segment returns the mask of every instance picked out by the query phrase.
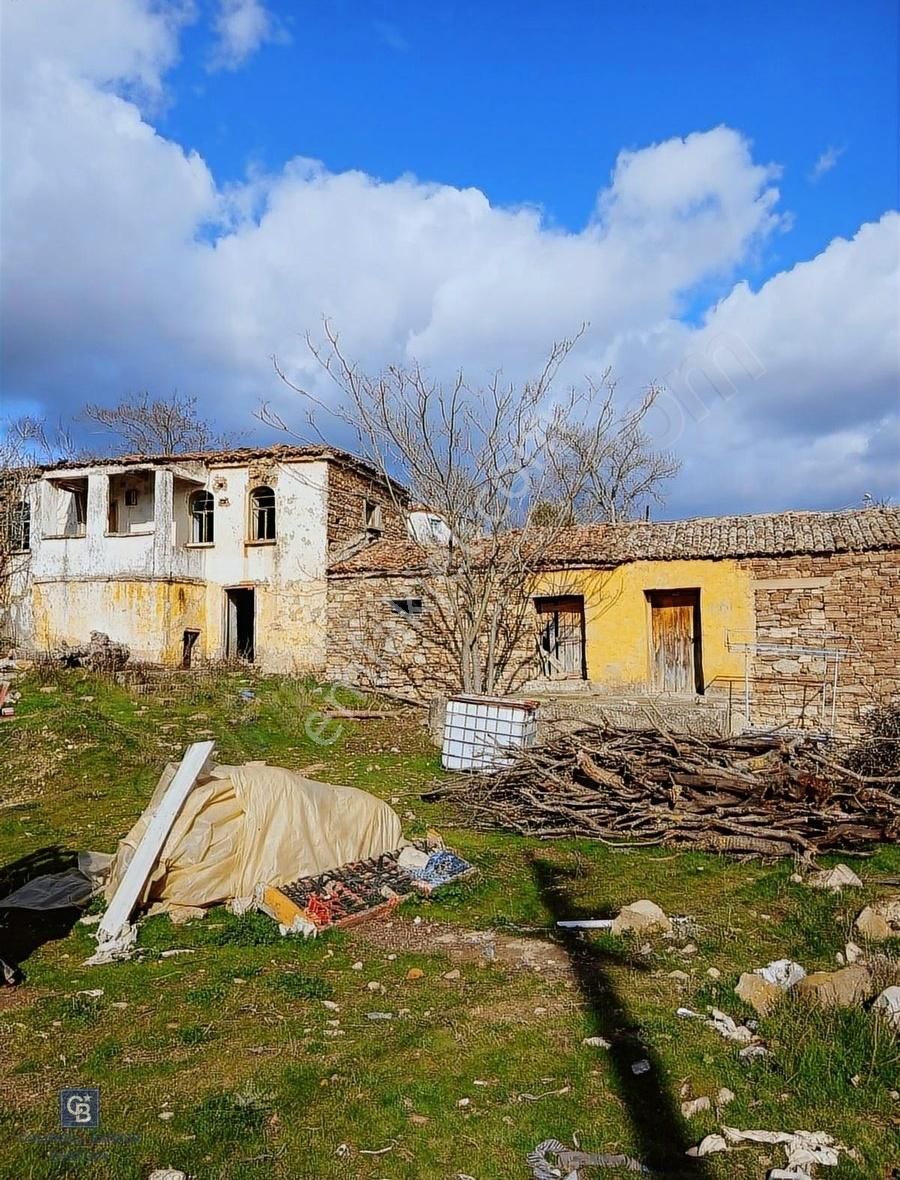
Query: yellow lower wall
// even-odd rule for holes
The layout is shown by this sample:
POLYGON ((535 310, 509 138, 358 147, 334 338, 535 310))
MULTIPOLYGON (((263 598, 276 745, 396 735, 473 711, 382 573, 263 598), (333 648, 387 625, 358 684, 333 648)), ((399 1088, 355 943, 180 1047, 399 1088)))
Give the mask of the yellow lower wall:
POLYGON ((79 645, 87 641, 92 630, 104 631, 113 640, 127 644, 135 659, 172 664, 181 663, 184 629, 200 629, 202 644, 205 621, 205 586, 193 583, 140 580, 74 580, 35 583, 33 587, 34 641, 38 650, 49 650, 62 644, 79 645))
POLYGON ((744 654, 727 648, 726 634, 730 632, 742 641, 752 640, 755 625, 754 600, 750 575, 733 560, 708 561, 635 562, 609 570, 575 570, 560 574, 544 575, 535 580, 532 594, 551 595, 584 595, 587 678, 608 689, 650 689, 650 614, 646 591, 677 589, 700 589, 701 640, 704 681, 708 689, 744 676, 744 654))

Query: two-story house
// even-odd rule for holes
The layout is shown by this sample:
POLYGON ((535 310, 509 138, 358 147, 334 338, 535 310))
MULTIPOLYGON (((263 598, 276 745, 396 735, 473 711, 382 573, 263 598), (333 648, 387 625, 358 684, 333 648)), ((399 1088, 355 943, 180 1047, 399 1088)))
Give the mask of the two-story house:
POLYGON ((284 445, 174 456, 131 456, 49 466, 33 484, 21 513, 29 519, 20 541, 31 552, 14 616, 17 643, 39 651, 83 643, 95 629, 130 647, 133 659, 187 665, 195 658, 233 657, 251 660, 268 671, 315 672, 325 668, 327 570, 329 563, 355 552, 375 540, 406 537, 406 491, 351 454, 329 447, 284 445))

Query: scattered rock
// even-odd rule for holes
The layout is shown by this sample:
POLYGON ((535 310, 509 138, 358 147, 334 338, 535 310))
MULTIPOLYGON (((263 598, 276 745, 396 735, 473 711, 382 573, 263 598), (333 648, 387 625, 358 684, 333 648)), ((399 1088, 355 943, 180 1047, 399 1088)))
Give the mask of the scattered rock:
POLYGON ((471 1105, 471 1099, 466 1097, 458 1100, 456 1104, 458 1108, 465 1108, 471 1105))
POLYGON ((662 909, 650 900, 641 899, 624 907, 614 920, 611 928, 613 934, 638 933, 645 934, 653 932, 666 933, 672 930, 671 922, 662 909))
POLYGON ((367 1018, 371 1021, 388 1021, 393 1019, 393 1014, 389 1012, 367 1012, 367 1018))
POLYGON ((329 1000, 323 1000, 322 1003, 323 1007, 330 1011, 336 1012, 340 1010, 339 1004, 333 1001, 329 1000))
POLYGON ((351 969, 355 971, 359 971, 363 969, 363 961, 356 961, 351 965, 351 969))
POLYGON ((711 1109, 711 1102, 708 1096, 702 1096, 691 1100, 682 1102, 681 1107, 681 1113, 684 1118, 689 1119, 693 1117, 697 1114, 711 1109))
POLYGON ((870 971, 862 964, 854 964, 832 972, 815 972, 807 976, 795 985, 793 992, 808 1003, 825 1007, 850 1007, 861 1003, 872 995, 872 979, 870 971))
POLYGON ((426 1125, 429 1121, 428 1117, 414 1113, 409 1115, 408 1120, 411 1124, 419 1126, 426 1125))
POLYGON ((891 986, 886 988, 881 992, 872 1005, 872 1009, 884 1018, 887 1022, 896 1032, 900 1033, 900 986, 891 986))
POLYGON ((457 969, 455 969, 444 973, 443 978, 446 980, 458 980, 461 976, 461 972, 457 969))
POLYGON ((716 1097, 716 1106, 723 1107, 734 1101, 735 1095, 731 1090, 725 1087, 723 1087, 718 1090, 716 1097))
POLYGON ((856 927, 865 937, 875 941, 879 941, 892 937, 900 936, 900 899, 885 899, 863 909, 858 916, 855 923, 856 927))
POLYGON ((601 1036, 590 1036, 592 1037, 587 1037, 582 1040, 582 1045, 598 1048, 602 1048, 606 1049, 611 1048, 611 1043, 605 1038, 601 1036))
POLYGON ((167 1121, 171 1120, 175 1117, 174 1112, 166 1110, 159 1113, 159 1119, 163 1121, 167 1121))
POLYGON ((719 980, 721 977, 721 971, 714 967, 710 967, 706 973, 708 977, 714 980, 719 980))
POLYGON ((761 1016, 767 1015, 774 1005, 781 999, 784 991, 776 985, 769 982, 754 972, 746 972, 741 975, 735 990, 736 995, 755 1010, 761 1016))
POLYGON ((683 971, 677 970, 668 973, 668 978, 672 979, 680 983, 690 983, 690 976, 683 971))
POLYGON ((807 878, 805 883, 812 888, 838 891, 845 887, 861 888, 864 882, 846 865, 842 863, 830 869, 813 873, 807 878))
POLYGON ((848 964, 856 963, 863 958, 864 952, 856 943, 851 941, 846 944, 844 951, 845 958, 848 964))
POLYGON ((177 1169, 164 1168, 155 1170, 149 1175, 148 1180, 187 1180, 186 1173, 177 1169))
POLYGON ((642 1059, 631 1064, 631 1072, 636 1076, 642 1075, 650 1071, 651 1067, 648 1059, 642 1059))
POLYGON ((680 948, 680 952, 682 955, 689 956, 697 953, 698 947, 693 943, 687 943, 684 947, 680 948))

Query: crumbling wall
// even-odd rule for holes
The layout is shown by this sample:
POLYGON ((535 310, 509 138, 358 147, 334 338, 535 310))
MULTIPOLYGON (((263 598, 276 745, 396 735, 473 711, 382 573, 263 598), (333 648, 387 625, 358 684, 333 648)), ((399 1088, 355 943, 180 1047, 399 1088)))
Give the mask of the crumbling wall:
MULTIPOLYGON (((850 649, 840 663, 836 714, 837 732, 852 733, 858 729, 860 713, 880 699, 900 696, 900 553, 886 551, 851 554, 750 559, 742 563, 753 579, 757 643, 812 648, 821 647, 850 649)), ((783 725, 806 728, 830 727, 832 692, 830 683, 834 665, 822 657, 788 650, 754 655, 751 670, 751 721, 756 726, 783 725), (827 680, 824 707, 822 685, 827 680)))
POLYGON ((328 547, 330 560, 335 560, 354 540, 364 544, 366 534, 364 508, 366 499, 381 506, 381 537, 388 539, 407 539, 405 515, 398 507, 385 485, 351 468, 335 463, 330 463, 328 477, 327 510, 328 547))

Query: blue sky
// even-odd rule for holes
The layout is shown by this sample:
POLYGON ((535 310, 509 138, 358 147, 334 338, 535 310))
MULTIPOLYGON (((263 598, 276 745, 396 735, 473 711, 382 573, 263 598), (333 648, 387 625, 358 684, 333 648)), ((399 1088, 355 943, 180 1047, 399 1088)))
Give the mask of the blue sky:
POLYGON ((653 381, 666 389, 669 410, 654 439, 675 449, 684 464, 666 499, 669 515, 859 504, 866 495, 900 498, 900 197, 898 193, 898 6, 885 0, 733 3, 682 2, 398 3, 333 0, 32 0, 1 6, 2 101, 0 410, 69 418, 86 401, 113 403, 135 391, 190 393, 222 427, 260 438, 256 409, 266 399, 293 422, 300 408, 273 371, 272 355, 300 382, 331 398, 303 340, 329 315, 351 354, 366 367, 417 358, 439 378, 463 367, 474 381, 500 368, 515 381, 535 371, 552 342, 587 325, 564 375, 574 381, 612 369, 627 401, 653 381))
POLYGON ((314 4, 270 3, 286 37, 267 46, 238 72, 208 73, 203 62, 210 28, 200 21, 185 32, 182 63, 171 77, 176 99, 159 124, 166 134, 200 152, 221 180, 242 179, 249 164, 273 171, 295 155, 317 158, 335 173, 354 168, 390 180, 410 171, 422 179, 478 188, 499 205, 538 203, 550 221, 577 230, 592 216, 599 177, 610 174, 618 152, 721 124, 738 128, 753 141, 755 158, 781 163, 783 204, 794 216, 793 231, 758 260, 761 278, 820 251, 836 234, 848 235, 898 202, 898 11, 892 0, 800 0, 731 4, 703 0, 604 2, 369 3, 328 0, 314 4), (839 155, 833 168, 811 181, 817 161, 831 149, 839 155))

